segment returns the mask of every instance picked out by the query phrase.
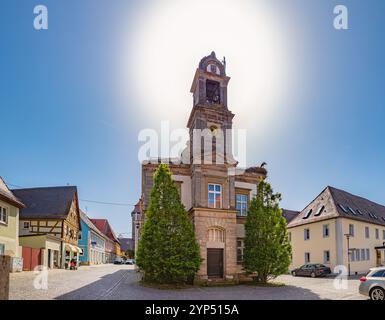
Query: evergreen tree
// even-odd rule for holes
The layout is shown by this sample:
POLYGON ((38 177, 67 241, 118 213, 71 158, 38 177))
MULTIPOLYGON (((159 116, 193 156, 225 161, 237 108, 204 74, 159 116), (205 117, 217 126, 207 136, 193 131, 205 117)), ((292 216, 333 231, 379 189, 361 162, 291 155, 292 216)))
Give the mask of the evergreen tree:
POLYGON ((139 243, 136 259, 138 265, 144 273, 143 280, 147 282, 164 283, 190 283, 199 269, 201 261, 199 247, 195 237, 193 226, 183 205, 180 198, 179 193, 171 177, 171 173, 167 165, 161 163, 154 176, 154 184, 151 193, 149 206, 146 212, 146 218, 141 239, 139 243))
POLYGON ((278 207, 282 196, 278 193, 273 193, 271 186, 267 183, 262 181, 259 183, 257 195, 252 200, 249 208, 245 225, 245 243, 243 264, 245 271, 249 274, 254 274, 257 282, 265 283, 278 276, 287 272, 290 264, 291 250, 286 227, 286 221, 282 214, 282 210, 278 207))

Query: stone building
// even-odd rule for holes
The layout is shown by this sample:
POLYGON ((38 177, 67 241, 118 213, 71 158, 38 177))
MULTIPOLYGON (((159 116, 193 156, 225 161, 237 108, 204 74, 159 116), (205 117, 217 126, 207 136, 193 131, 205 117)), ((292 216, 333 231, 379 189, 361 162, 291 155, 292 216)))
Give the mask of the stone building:
POLYGON ((197 275, 200 280, 210 279, 235 280, 242 271, 241 263, 243 256, 244 223, 249 201, 256 192, 259 181, 266 177, 267 171, 262 167, 251 167, 243 170, 237 167, 237 163, 233 158, 230 132, 234 115, 228 108, 227 89, 230 78, 226 74, 226 66, 225 61, 219 61, 214 52, 201 60, 195 74, 191 88, 191 92, 193 96, 193 106, 187 124, 189 130, 190 140, 187 147, 178 159, 164 159, 150 160, 142 164, 142 191, 140 203, 135 209, 132 217, 140 217, 141 222, 133 221, 134 232, 136 240, 140 239, 140 229, 145 219, 145 211, 149 203, 150 194, 153 183, 153 175, 160 162, 169 162, 173 178, 181 195, 181 199, 192 220, 200 247, 200 253, 203 261, 197 275), (208 136, 210 144, 206 144, 208 136))

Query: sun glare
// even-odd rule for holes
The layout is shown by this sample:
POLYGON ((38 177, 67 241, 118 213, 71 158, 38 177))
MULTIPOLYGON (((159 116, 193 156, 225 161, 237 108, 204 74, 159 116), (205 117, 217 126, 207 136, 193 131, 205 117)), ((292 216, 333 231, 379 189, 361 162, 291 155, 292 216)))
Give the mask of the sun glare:
POLYGON ((240 1, 222 0, 196 0, 192 1, 178 0, 162 0, 149 3, 143 6, 136 18, 135 29, 128 47, 130 59, 127 69, 128 76, 143 116, 148 119, 151 114, 151 125, 162 120, 170 120, 173 127, 185 127, 193 103, 189 92, 194 73, 200 59, 214 50, 220 60, 225 55, 227 63, 227 73, 232 79, 229 85, 229 107, 236 115, 235 126, 246 128, 259 119, 251 119, 250 114, 257 115, 266 121, 277 112, 287 89, 288 70, 289 60, 282 43, 283 32, 279 27, 279 18, 268 5, 249 0, 240 1))

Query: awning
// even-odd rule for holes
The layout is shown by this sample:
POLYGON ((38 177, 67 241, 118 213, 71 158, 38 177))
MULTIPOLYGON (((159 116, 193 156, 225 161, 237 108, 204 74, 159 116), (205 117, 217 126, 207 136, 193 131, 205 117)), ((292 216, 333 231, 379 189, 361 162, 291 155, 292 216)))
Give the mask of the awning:
POLYGON ((66 243, 65 245, 65 249, 68 251, 80 253, 80 255, 83 251, 82 249, 76 246, 66 243))

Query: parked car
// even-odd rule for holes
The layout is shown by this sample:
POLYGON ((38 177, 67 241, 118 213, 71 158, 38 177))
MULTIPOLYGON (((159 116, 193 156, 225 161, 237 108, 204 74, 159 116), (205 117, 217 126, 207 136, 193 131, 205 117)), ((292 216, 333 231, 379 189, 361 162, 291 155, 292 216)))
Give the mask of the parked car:
POLYGON ((366 296, 370 297, 371 300, 385 300, 385 267, 379 267, 375 268, 371 268, 368 274, 360 279, 359 293, 366 296))
POLYGON ((124 261, 120 258, 116 258, 113 263, 116 264, 122 264, 123 262, 124 261))
POLYGON ((125 264, 130 265, 134 265, 135 263, 133 259, 127 259, 125 263, 125 264))
POLYGON ((313 278, 323 276, 325 276, 331 273, 331 269, 328 267, 322 264, 306 264, 302 266, 291 271, 292 276, 309 276, 313 278))

